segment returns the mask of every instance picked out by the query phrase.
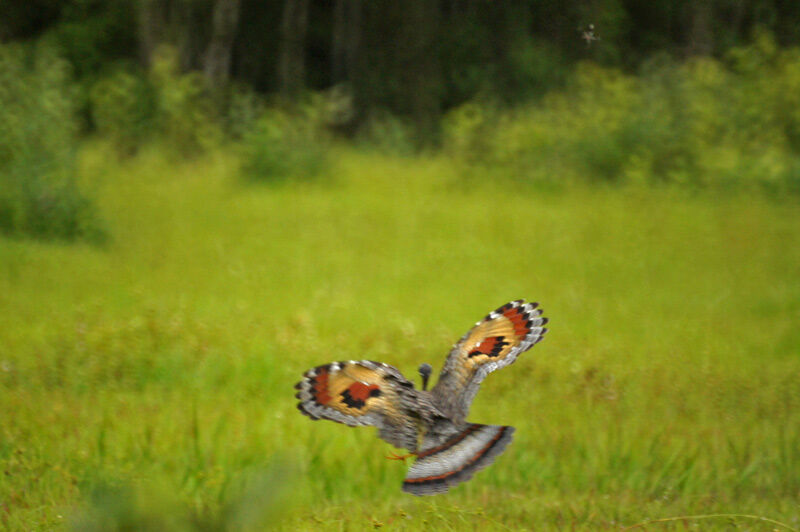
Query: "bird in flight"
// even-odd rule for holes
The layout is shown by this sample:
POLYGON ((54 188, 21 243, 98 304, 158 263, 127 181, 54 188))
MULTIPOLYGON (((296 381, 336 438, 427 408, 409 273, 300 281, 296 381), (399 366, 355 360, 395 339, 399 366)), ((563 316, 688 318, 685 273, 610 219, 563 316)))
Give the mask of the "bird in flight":
POLYGON ((377 427, 379 437, 398 448, 407 449, 416 459, 409 469, 401 489, 414 495, 431 495, 446 492, 450 487, 470 479, 475 472, 491 464, 512 440, 514 428, 509 426, 475 424, 466 421, 470 406, 484 378, 493 371, 513 363, 519 355, 541 341, 547 329, 543 327, 547 322, 538 304, 517 300, 500 307, 481 320, 454 345, 447 357, 436 385, 428 392, 427 385, 432 369, 427 362, 419 367, 423 390, 419 390, 395 368, 384 363, 365 360, 336 362, 316 367, 306 372, 296 385, 299 410, 314 420, 327 419, 353 426, 367 425, 377 427))

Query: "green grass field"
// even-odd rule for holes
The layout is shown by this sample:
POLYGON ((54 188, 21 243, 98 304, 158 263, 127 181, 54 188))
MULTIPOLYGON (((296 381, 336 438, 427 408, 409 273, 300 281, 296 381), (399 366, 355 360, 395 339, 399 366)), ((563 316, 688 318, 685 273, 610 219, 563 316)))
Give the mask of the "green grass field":
POLYGON ((616 530, 652 519, 723 513, 761 516, 778 522, 741 518, 687 519, 648 525, 646 530, 799 530, 800 524, 800 211, 796 199, 778 200, 747 193, 580 186, 538 188, 502 178, 464 181, 445 158, 397 159, 346 150, 335 153, 328 173, 314 182, 264 186, 238 179, 235 156, 223 152, 189 163, 173 163, 150 151, 127 163, 114 163, 104 147, 88 146, 82 156, 82 175, 93 186, 111 239, 103 246, 0 239, 0 529, 29 530, 74 527, 82 529, 193 529, 387 530, 616 530), (516 426, 515 441, 493 466, 444 496, 419 499, 399 491, 406 467, 384 458, 393 449, 370 430, 312 421, 296 412, 293 385, 307 368, 334 360, 367 358, 385 361, 416 380, 416 366, 427 360, 438 370, 451 344, 488 311, 516 297, 539 301, 552 322, 546 340, 485 382, 472 409, 471 421, 516 426))

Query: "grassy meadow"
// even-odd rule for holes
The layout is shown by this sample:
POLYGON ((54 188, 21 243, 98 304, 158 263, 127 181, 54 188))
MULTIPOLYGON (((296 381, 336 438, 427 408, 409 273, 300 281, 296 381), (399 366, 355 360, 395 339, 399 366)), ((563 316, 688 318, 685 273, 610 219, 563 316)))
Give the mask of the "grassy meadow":
POLYGON ((179 163, 152 149, 119 163, 106 146, 92 143, 81 150, 80 175, 94 196, 108 236, 104 243, 61 243, 0 236, 0 527, 12 530, 78 529, 291 530, 525 530, 617 530, 653 519, 690 515, 737 514, 766 517, 687 519, 648 525, 646 530, 800 530, 800 207, 796 201, 746 191, 702 191, 653 186, 521 185, 506 177, 464 180, 457 166, 443 156, 404 158, 342 148, 335 150, 325 173, 313 181, 265 185, 240 179, 236 154, 222 150, 179 163), (312 421, 296 412, 293 385, 307 368, 334 360, 371 358, 392 364, 415 381, 417 364, 427 361, 438 371, 451 344, 489 310, 517 297, 539 301, 552 322, 545 341, 485 382, 470 413, 472 422, 515 425, 515 441, 493 466, 445 495, 419 499, 399 491, 406 466, 383 458, 393 450, 369 429, 312 421))

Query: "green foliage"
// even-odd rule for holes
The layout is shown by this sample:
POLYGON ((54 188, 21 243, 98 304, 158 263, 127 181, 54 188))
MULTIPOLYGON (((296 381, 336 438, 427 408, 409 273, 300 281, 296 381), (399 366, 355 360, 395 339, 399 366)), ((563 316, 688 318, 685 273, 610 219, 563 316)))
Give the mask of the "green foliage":
POLYGON ((405 121, 387 111, 374 110, 367 118, 358 131, 357 140, 358 144, 366 148, 384 153, 405 156, 414 154, 417 150, 414 140, 413 128, 405 121))
MULTIPOLYGON (((25 41, 43 38, 56 45, 74 68, 78 81, 88 87, 119 61, 150 63, 152 46, 168 43, 179 48, 181 69, 201 69, 213 38, 220 43, 236 36, 229 55, 233 80, 259 91, 280 91, 279 62, 283 50, 294 50, 291 71, 305 70, 303 83, 311 90, 324 90, 344 81, 350 84, 357 95, 358 115, 363 118, 374 108, 385 108, 414 124, 420 136, 434 137, 441 110, 449 110, 473 99, 489 97, 513 105, 559 86, 577 61, 589 61, 633 71, 660 52, 683 59, 700 53, 723 58, 728 51, 747 42, 759 24, 775 34, 781 47, 800 44, 800 9, 796 2, 751 0, 633 2, 620 0, 527 0, 511 2, 418 0, 412 4, 382 0, 357 3, 323 2, 303 17, 304 38, 297 42, 281 31, 283 2, 230 2, 236 26, 224 30, 212 0, 11 0, 0 3, 0 41, 25 41), (583 40, 590 25, 595 39, 583 40)), ((179 111, 178 142, 191 152, 197 149, 196 141, 186 135, 195 119, 186 108, 179 111)))
POLYGON ((522 39, 511 47, 509 55, 509 70, 505 86, 495 82, 490 94, 499 96, 512 105, 541 95, 562 86, 567 72, 569 63, 565 57, 554 47, 545 42, 528 39, 522 39))
POLYGON ((69 66, 47 47, 26 47, 11 45, 0 46, 0 229, 6 233, 68 239, 100 236, 100 226, 92 203, 77 187, 75 175, 75 156, 78 128, 74 107, 74 88, 70 81, 69 66))
POLYGON ((52 27, 48 28, 43 36, 44 40, 57 47, 62 57, 68 61, 75 71, 75 77, 81 82, 92 79, 100 72, 119 59, 127 57, 137 48, 137 24, 132 23, 137 15, 135 2, 112 0, 63 0, 55 3, 59 9, 59 16, 52 27))
POLYGON ((215 108, 205 89, 204 81, 198 73, 180 74, 176 49, 162 46, 156 53, 149 77, 156 94, 156 108, 158 129, 169 144, 183 155, 194 155, 219 144, 221 137, 216 121, 215 108))
POLYGON ((498 120, 498 111, 487 105, 473 102, 462 105, 450 112, 443 120, 443 143, 446 153, 455 156, 468 164, 478 164, 483 160, 491 146, 491 136, 498 120))
POLYGON ((775 190, 797 190, 800 149, 798 142, 800 127, 800 50, 779 50, 767 34, 761 34, 751 46, 732 50, 726 62, 700 57, 681 64, 655 57, 637 77, 590 63, 579 64, 564 90, 552 92, 541 101, 497 115, 473 103, 451 112, 445 123, 445 145, 449 152, 467 164, 529 180, 667 182, 717 186, 756 185, 775 190))
POLYGON ((153 86, 142 76, 126 70, 120 69, 96 82, 90 92, 90 104, 93 122, 100 136, 111 141, 123 155, 133 154, 147 140, 155 133, 157 118, 157 94, 153 86))
POLYGON ((161 47, 155 55, 151 71, 144 75, 125 69, 118 69, 94 83, 90 93, 90 105, 93 121, 101 136, 112 141, 123 156, 133 154, 143 144, 151 140, 163 141, 173 152, 185 157, 190 157, 219 145, 222 139, 217 107, 206 91, 202 78, 196 73, 183 74, 179 72, 175 48, 161 47))
POLYGON ((261 95, 245 85, 234 85, 228 88, 225 101, 224 124, 224 130, 228 137, 235 140, 240 140, 253 129, 265 110, 265 104, 261 95))
POLYGON ((318 175, 326 164, 328 149, 328 142, 322 126, 321 106, 313 103, 308 105, 295 107, 292 111, 275 108, 267 109, 257 121, 252 129, 244 135, 241 145, 242 171, 247 178, 252 180, 273 182, 291 179, 310 179, 318 175))

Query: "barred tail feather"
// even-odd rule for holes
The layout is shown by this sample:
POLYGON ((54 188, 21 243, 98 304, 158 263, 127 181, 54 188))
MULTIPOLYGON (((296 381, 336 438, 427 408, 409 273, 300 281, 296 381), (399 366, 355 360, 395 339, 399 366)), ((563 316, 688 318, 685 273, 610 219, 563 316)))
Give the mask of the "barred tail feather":
POLYGON ((479 470, 490 465, 497 456, 501 454, 512 440, 514 428, 509 426, 492 426, 476 424, 471 424, 441 445, 418 453, 416 461, 409 470, 403 484, 403 490, 414 495, 432 495, 445 492, 451 487, 468 480, 479 470))

